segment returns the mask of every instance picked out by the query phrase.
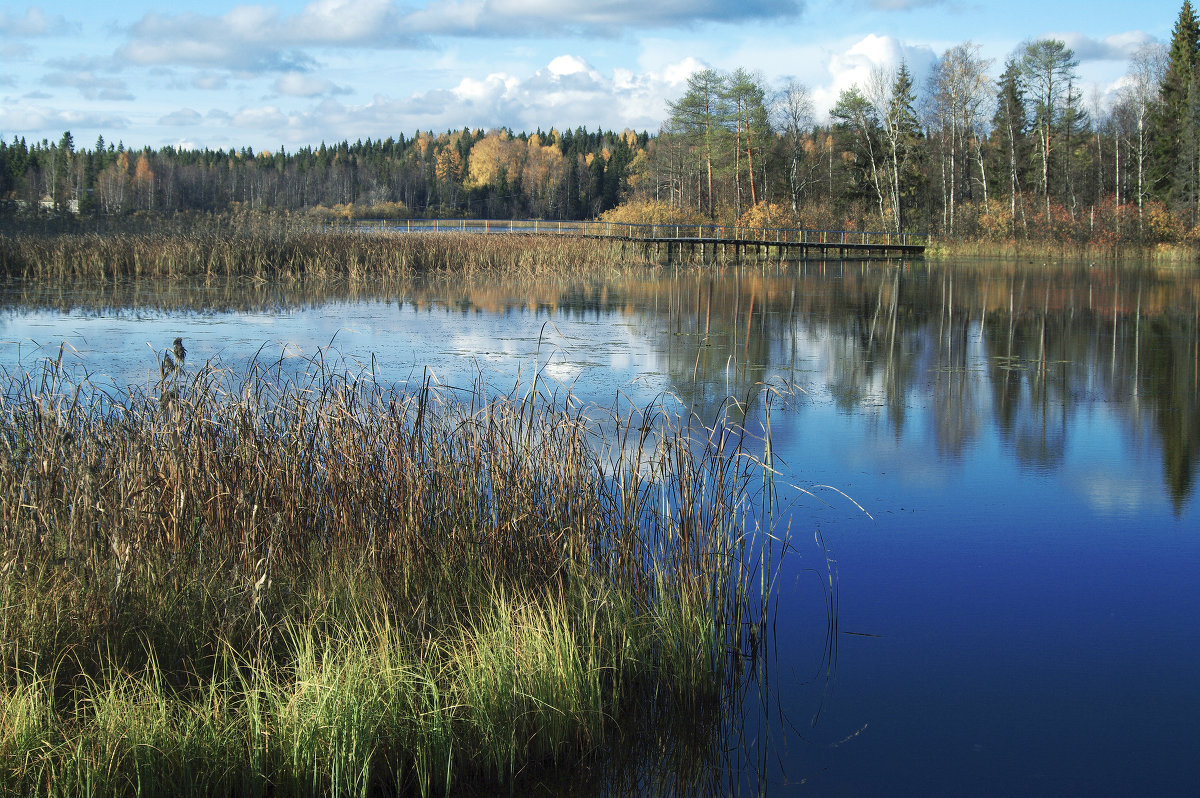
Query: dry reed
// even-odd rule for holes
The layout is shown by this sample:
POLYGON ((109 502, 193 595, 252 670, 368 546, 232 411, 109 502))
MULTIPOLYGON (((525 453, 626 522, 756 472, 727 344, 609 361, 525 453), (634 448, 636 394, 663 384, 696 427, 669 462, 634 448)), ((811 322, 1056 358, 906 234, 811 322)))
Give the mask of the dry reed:
POLYGON ((446 273, 469 275, 489 274, 510 277, 545 277, 585 274, 608 274, 629 264, 619 243, 562 236, 534 236, 506 234, 358 232, 281 226, 277 227, 235 227, 231 230, 167 229, 161 232, 58 233, 51 235, 28 233, 0 237, 0 275, 58 281, 132 278, 220 278, 243 277, 283 280, 342 278, 359 281, 386 276, 446 273))
POLYGON ((756 461, 741 448, 741 433, 727 424, 700 429, 658 411, 610 419, 603 443, 597 425, 569 403, 552 405, 533 387, 501 396, 424 387, 403 395, 363 374, 331 371, 319 357, 303 375, 285 373, 279 364, 253 362, 242 377, 210 367, 170 371, 153 387, 113 396, 71 381, 54 361, 39 374, 10 376, 0 401, 4 444, 0 445, 0 687, 0 770, 11 774, 3 788, 17 794, 389 794, 450 789, 452 784, 508 784, 606 750, 621 730, 711 721, 750 650, 762 610, 747 490, 756 461))

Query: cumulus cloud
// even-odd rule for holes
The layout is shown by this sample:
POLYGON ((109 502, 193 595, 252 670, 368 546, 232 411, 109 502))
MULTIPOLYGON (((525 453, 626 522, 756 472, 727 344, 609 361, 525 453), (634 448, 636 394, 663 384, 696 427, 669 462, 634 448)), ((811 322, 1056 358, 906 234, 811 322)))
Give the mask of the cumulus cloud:
POLYGON ((5 11, 0 11, 0 36, 22 36, 26 37, 55 35, 70 31, 73 27, 62 15, 49 15, 37 7, 29 7, 22 16, 5 11))
POLYGON ((284 71, 302 71, 312 68, 317 63, 309 54, 297 49, 283 49, 259 46, 256 42, 243 41, 218 33, 210 37, 201 34, 190 38, 159 39, 139 38, 129 41, 118 50, 117 55, 121 60, 138 65, 181 65, 261 72, 284 71))
POLYGON ((826 111, 834 105, 841 92, 854 86, 865 87, 873 70, 879 68, 890 70, 897 68, 901 62, 905 63, 913 77, 915 85, 921 85, 937 59, 937 55, 929 45, 908 45, 895 37, 871 34, 852 43, 846 49, 829 56, 826 78, 813 89, 814 106, 826 111))
POLYGON ((602 74, 583 58, 573 55, 555 57, 547 66, 524 78, 506 74, 493 74, 483 81, 464 79, 451 91, 454 101, 450 108, 466 108, 472 126, 484 127, 510 125, 525 129, 555 125, 584 125, 590 127, 627 127, 639 129, 654 128, 659 124, 666 97, 673 86, 660 74, 635 74, 628 70, 615 70, 611 76, 602 74))
POLYGON ((319 78, 309 74, 298 72, 290 72, 281 76, 275 81, 274 90, 280 94, 296 97, 313 97, 345 92, 347 90, 325 79, 319 78))
POLYGON ((203 120, 203 116, 191 108, 183 108, 163 116, 158 120, 158 124, 166 126, 194 126, 200 124, 203 120))
POLYGON ((195 88, 203 90, 221 90, 227 87, 228 81, 225 75, 209 73, 204 73, 194 76, 191 85, 195 88))
POLYGON ((128 39, 118 52, 119 57, 135 64, 173 64, 264 72, 304 71, 313 67, 316 61, 305 50, 311 47, 415 47, 421 43, 401 23, 399 12, 390 0, 313 0, 296 14, 283 14, 277 8, 258 5, 240 5, 218 17, 194 13, 170 14, 154 12, 147 14, 127 29, 128 39))
POLYGON ((234 114, 230 122, 234 127, 249 128, 272 131, 284 127, 289 123, 289 117, 279 109, 273 106, 266 106, 258 108, 249 108, 240 110, 234 114))
POLYGON ((426 0, 425 4, 406 9, 392 0, 313 0, 293 15, 269 5, 239 5, 221 15, 149 13, 127 28, 127 39, 117 52, 122 61, 144 65, 175 64, 236 70, 289 72, 310 70, 315 63, 309 51, 314 48, 362 47, 388 49, 428 48, 431 36, 502 36, 526 38, 551 34, 613 35, 651 28, 686 28, 701 23, 740 23, 798 16, 804 0, 747 0, 739 5, 720 0, 511 0, 426 0))
POLYGON ((455 0, 451 2, 432 3, 408 15, 404 22, 425 33, 446 35, 525 36, 552 33, 580 33, 590 35, 611 36, 633 29, 689 27, 704 22, 743 22, 797 16, 803 8, 801 0, 748 0, 737 4, 714 0, 663 0, 659 3, 640 0, 493 0, 455 0))
POLYGON ((308 109, 298 111, 274 105, 243 109, 223 120, 210 111, 208 121, 266 133, 293 145, 369 137, 383 138, 418 129, 438 130, 508 126, 521 130, 582 125, 589 128, 654 129, 660 124, 666 98, 678 92, 662 73, 634 73, 626 69, 604 74, 579 55, 563 54, 549 61, 544 67, 523 75, 496 72, 483 76, 462 78, 450 88, 439 88, 402 97, 376 96, 366 103, 349 104, 327 96, 308 109))
POLYGON ((62 71, 73 72, 114 71, 120 69, 120 64, 110 57, 75 55, 68 57, 49 58, 45 61, 46 65, 62 71))
POLYGON ((55 72, 45 76, 44 83, 51 86, 76 88, 84 98, 91 100, 123 101, 135 99, 123 80, 113 77, 101 77, 90 71, 78 71, 76 72, 55 72))
POLYGON ((123 129, 129 127, 129 121, 124 117, 115 114, 72 111, 29 104, 17 106, 0 105, 0 129, 13 130, 33 130, 102 129, 123 129))
POLYGON ((1130 31, 1108 36, 1102 39, 1097 39, 1078 33, 1051 34, 1048 38, 1060 39, 1072 49, 1081 62, 1096 61, 1127 61, 1141 49, 1157 41, 1152 36, 1142 31, 1130 31))

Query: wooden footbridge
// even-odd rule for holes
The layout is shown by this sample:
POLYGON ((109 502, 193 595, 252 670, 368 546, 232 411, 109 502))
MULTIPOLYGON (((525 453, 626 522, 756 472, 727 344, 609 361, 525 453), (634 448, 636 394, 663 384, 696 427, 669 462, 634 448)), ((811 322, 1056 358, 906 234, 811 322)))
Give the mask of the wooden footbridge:
POLYGON ((879 232, 763 228, 717 225, 643 224, 597 221, 499 220, 461 219, 408 219, 383 221, 362 220, 353 223, 356 229, 413 233, 456 232, 461 233, 541 235, 557 235, 614 240, 643 246, 657 258, 672 262, 687 260, 731 260, 805 258, 828 259, 900 259, 921 256, 925 251, 924 238, 914 235, 879 232))

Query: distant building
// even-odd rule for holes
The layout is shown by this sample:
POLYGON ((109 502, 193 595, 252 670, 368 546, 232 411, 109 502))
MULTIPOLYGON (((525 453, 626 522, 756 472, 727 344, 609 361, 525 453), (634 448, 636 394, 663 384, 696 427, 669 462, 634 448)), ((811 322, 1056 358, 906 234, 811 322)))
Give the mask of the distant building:
MULTIPOLYGON (((55 208, 55 204, 52 197, 44 195, 39 204, 42 211, 54 212, 55 208)), ((78 215, 79 211, 79 202, 77 198, 72 198, 65 203, 64 208, 67 212, 78 215)))

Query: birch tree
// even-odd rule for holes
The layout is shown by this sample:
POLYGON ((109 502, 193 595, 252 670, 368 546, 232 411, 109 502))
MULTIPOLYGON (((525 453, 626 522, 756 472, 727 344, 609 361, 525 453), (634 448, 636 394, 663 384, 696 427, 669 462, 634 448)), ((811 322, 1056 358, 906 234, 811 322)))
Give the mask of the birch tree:
POLYGON ((982 155, 983 123, 982 111, 991 91, 991 81, 987 74, 992 62, 979 56, 979 45, 967 42, 946 50, 935 66, 932 77, 934 117, 938 120, 945 142, 944 155, 948 160, 948 182, 945 193, 947 230, 952 234, 955 228, 955 213, 960 195, 971 196, 970 162, 972 146, 979 169, 985 207, 987 202, 986 169, 982 155))
POLYGON ((1165 71, 1166 53, 1161 45, 1151 44, 1138 49, 1132 57, 1125 83, 1120 92, 1120 101, 1127 105, 1133 126, 1132 137, 1133 159, 1137 174, 1136 202, 1139 216, 1139 228, 1142 221, 1144 200, 1148 192, 1149 136, 1149 125, 1159 87, 1165 71))
POLYGON ((813 105, 809 89, 802 83, 791 81, 784 86, 777 99, 775 106, 777 125, 782 137, 787 160, 789 193, 793 214, 799 214, 800 198, 807 188, 810 181, 801 171, 807 156, 805 144, 813 129, 813 105))
POLYGON ((843 91, 831 112, 831 116, 836 122, 836 130, 841 134, 846 148, 851 152, 859 172, 865 177, 877 203, 881 224, 887 226, 886 214, 884 209, 885 195, 882 158, 881 126, 876 106, 855 86, 843 91))

